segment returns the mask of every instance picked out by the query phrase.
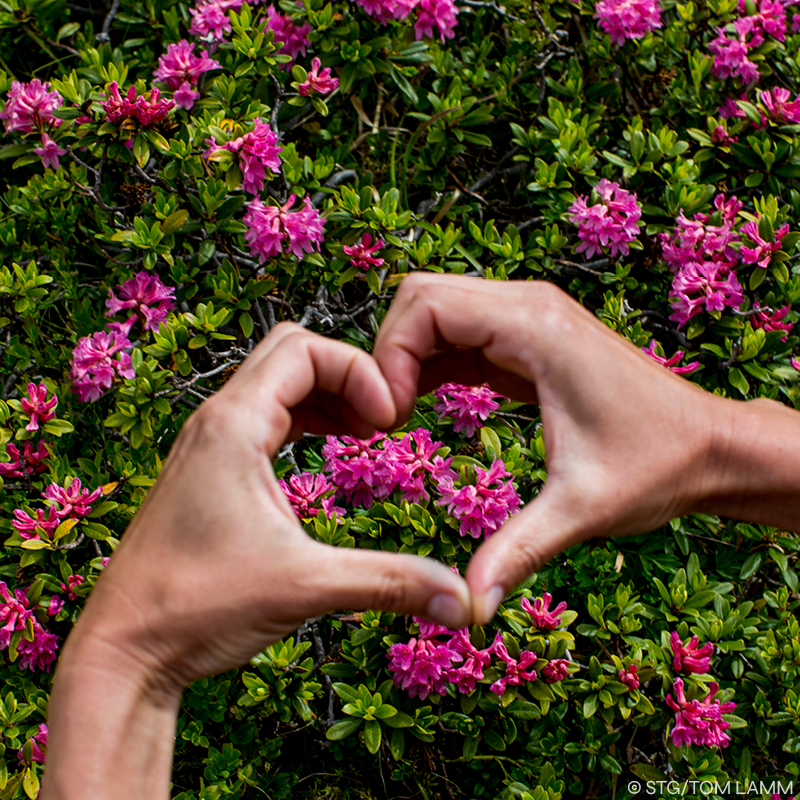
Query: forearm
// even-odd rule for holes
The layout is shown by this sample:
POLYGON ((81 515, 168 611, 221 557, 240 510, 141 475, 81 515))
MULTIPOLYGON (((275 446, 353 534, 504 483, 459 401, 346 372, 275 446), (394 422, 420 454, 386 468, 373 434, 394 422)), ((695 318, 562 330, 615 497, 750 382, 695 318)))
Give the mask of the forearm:
POLYGON ((102 643, 80 641, 68 645, 59 663, 48 711, 49 736, 47 760, 41 800, 115 800, 120 797, 159 800, 169 798, 175 729, 181 695, 152 687, 138 663, 125 663, 118 653, 102 643))
POLYGON ((800 531, 800 413, 773 401, 760 399, 747 402, 719 400, 719 414, 710 459, 717 479, 710 484, 708 493, 695 510, 800 531))

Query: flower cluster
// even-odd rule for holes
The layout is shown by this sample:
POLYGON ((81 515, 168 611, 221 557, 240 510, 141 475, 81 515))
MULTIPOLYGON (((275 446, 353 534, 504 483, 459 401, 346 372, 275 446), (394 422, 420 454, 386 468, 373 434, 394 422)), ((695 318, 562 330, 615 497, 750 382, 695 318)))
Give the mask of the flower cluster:
POLYGON ((562 659, 554 659, 547 662, 541 669, 541 674, 546 683, 550 684, 562 681, 569 676, 569 661, 562 659))
POLYGON ((657 345, 656 341, 653 339, 648 347, 642 347, 641 350, 657 363, 667 368, 672 372, 676 374, 690 374, 696 371, 700 366, 699 361, 695 361, 683 366, 676 366, 684 356, 684 350, 679 350, 669 359, 663 356, 658 355, 656 351, 657 345))
MULTIPOLYGON (((274 31, 275 42, 282 42, 283 46, 277 51, 283 55, 288 55, 295 61, 299 55, 305 56, 309 41, 308 37, 312 29, 308 22, 301 25, 296 25, 291 17, 280 14, 274 6, 270 5, 266 8, 267 20, 265 31, 270 30, 274 31)), ((291 65, 287 64, 286 69, 291 65)))
POLYGON ((392 20, 404 21, 416 10, 415 29, 416 40, 436 35, 434 29, 438 29, 439 35, 442 42, 449 38, 453 38, 459 12, 453 0, 356 0, 366 13, 375 18, 383 25, 392 20))
POLYGON ((604 31, 609 34, 612 43, 618 46, 622 46, 626 39, 636 39, 643 38, 647 33, 662 27, 659 0, 600 0, 596 6, 594 17, 599 20, 604 31))
MULTIPOLYGON (((40 723, 38 730, 29 740, 32 744, 31 751, 31 761, 41 764, 45 762, 48 740, 48 727, 46 723, 40 723)), ((24 748, 18 751, 18 758, 20 762, 25 762, 24 748)))
POLYGON ((280 172, 281 164, 279 157, 282 148, 278 143, 278 135, 266 124, 256 117, 253 130, 220 145, 212 137, 206 140, 209 149, 203 154, 205 158, 213 160, 216 153, 227 151, 238 155, 238 163, 242 173, 243 189, 250 194, 257 195, 263 189, 267 170, 276 175, 280 172))
POLYGON ((106 121, 119 125, 126 129, 137 128, 141 129, 150 128, 163 121, 176 104, 174 100, 160 100, 160 91, 156 88, 151 89, 149 96, 138 95, 135 87, 131 86, 124 98, 120 93, 117 81, 112 81, 108 88, 108 99, 101 105, 106 114, 106 121))
MULTIPOLYGON (((490 666, 493 656, 502 661, 502 675, 490 685, 490 690, 501 697, 509 686, 518 686, 524 681, 535 681, 538 674, 531 668, 538 658, 532 651, 522 650, 518 659, 510 655, 499 630, 490 648, 478 649, 471 643, 468 628, 455 631, 429 624, 417 618, 413 618, 420 626, 419 636, 404 643, 394 643, 386 656, 390 659, 389 671, 393 673, 393 684, 408 692, 409 696, 425 700, 430 693, 447 694, 447 687, 451 684, 464 694, 474 691, 477 682, 484 679, 484 670, 490 666)), ((554 681, 563 679, 565 671, 560 662, 554 661, 550 673, 554 681)))
MULTIPOLYGON (((712 70, 716 78, 725 79, 733 77, 737 78, 744 84, 753 83, 760 75, 757 65, 747 57, 749 52, 763 43, 768 36, 783 42, 786 34, 786 12, 782 0, 755 0, 756 14, 738 17, 734 22, 736 39, 728 38, 725 28, 718 28, 718 37, 709 44, 709 49, 714 58, 712 70)), ((746 11, 746 0, 739 0, 739 13, 746 11)))
POLYGON ((780 250, 783 237, 789 233, 790 227, 789 223, 785 223, 773 232, 772 242, 765 240, 760 233, 758 221, 748 221, 741 227, 740 232, 753 242, 753 247, 741 246, 740 253, 743 263, 748 264, 755 264, 765 270, 772 260, 773 254, 780 250))
POLYGON ((83 402, 95 401, 110 388, 116 377, 131 379, 135 374, 129 353, 124 351, 132 346, 125 335, 116 331, 100 331, 80 339, 73 352, 70 375, 73 381, 72 391, 83 402))
POLYGON ((179 107, 190 110, 200 95, 196 88, 202 75, 208 71, 220 68, 220 63, 210 58, 206 52, 201 52, 199 56, 194 54, 195 44, 184 40, 168 45, 167 52, 160 57, 157 68, 153 74, 156 80, 165 82, 173 92, 173 98, 179 107))
POLYGON ((379 268, 383 266, 386 261, 381 257, 373 255, 385 246, 384 240, 377 238, 374 242, 371 233, 364 233, 360 243, 350 246, 345 245, 343 248, 344 253, 349 256, 351 265, 365 272, 372 268, 379 268))
POLYGON ((498 530, 510 516, 517 512, 521 506, 521 499, 513 484, 502 460, 496 459, 488 470, 478 466, 474 468, 474 481, 457 487, 452 478, 445 477, 438 482, 437 487, 442 496, 435 503, 447 507, 447 512, 460 522, 459 532, 462 537, 468 535, 476 539, 482 535, 487 537, 498 530))
POLYGON ((500 406, 494 399, 502 396, 492 391, 487 384, 474 387, 470 387, 451 382, 444 384, 437 389, 433 393, 439 402, 434 405, 434 409, 438 414, 440 419, 449 415, 455 422, 453 429, 455 433, 463 433, 468 437, 474 436, 475 430, 482 427, 484 422, 493 411, 497 410, 500 406))
POLYGON ((385 498, 397 489, 401 491, 404 500, 415 502, 430 498, 423 481, 428 473, 439 487, 442 481, 455 479, 458 475, 450 469, 451 460, 434 454, 443 444, 433 441, 429 431, 421 428, 396 439, 377 433, 365 441, 346 436, 339 439, 330 435, 322 450, 325 461, 325 471, 329 474, 338 496, 351 503, 369 508, 373 501, 385 498))
POLYGON ((759 104, 762 116, 776 124, 800 124, 800 95, 795 96, 795 100, 791 100, 791 93, 786 89, 777 87, 772 89, 759 92, 759 104))
POLYGON ((794 322, 784 321, 791 310, 791 306, 786 306, 778 310, 766 309, 762 309, 756 305, 751 321, 754 329, 761 328, 766 332, 773 331, 780 331, 785 332, 780 341, 784 342, 788 339, 788 335, 794 326, 794 322))
POLYGON ((307 73, 306 79, 298 85, 298 93, 302 96, 307 97, 313 92, 320 94, 327 94, 335 90, 339 84, 338 78, 332 77, 330 68, 325 68, 321 70, 321 62, 319 58, 315 57, 312 61, 312 67, 311 71, 307 73))
POLYGON ((319 248, 323 241, 323 230, 325 221, 306 196, 301 209, 294 211, 290 211, 297 197, 292 193, 284 205, 279 207, 269 206, 257 199, 250 203, 244 217, 244 223, 247 227, 244 237, 250 247, 253 254, 257 255, 260 263, 287 250, 298 258, 319 248))
POLYGON ((531 623, 533 627, 541 631, 550 631, 554 630, 560 626, 562 622, 562 616, 567 610, 567 606, 566 602, 562 601, 551 611, 549 607, 553 599, 550 593, 544 592, 541 598, 535 598, 532 604, 528 599, 523 597, 520 602, 521 607, 531 618, 531 623))
POLYGON ((674 274, 672 288, 669 295, 673 303, 673 314, 669 317, 682 325, 704 310, 718 311, 728 307, 738 308, 744 300, 743 290, 734 271, 739 256, 734 246, 740 240, 733 226, 742 204, 736 197, 726 201, 724 195, 720 194, 714 199, 716 224, 711 224, 712 216, 699 213, 690 221, 680 211, 673 234, 661 234, 661 243, 664 260, 674 274))
POLYGON ((28 397, 21 398, 20 404, 22 413, 30 418, 25 430, 31 432, 39 430, 39 422, 45 423, 55 418, 55 409, 58 403, 58 398, 55 394, 47 401, 48 388, 43 382, 37 386, 33 383, 28 383, 27 388, 28 397))
POLYGON ((61 121, 53 116, 53 112, 63 104, 63 98, 56 90, 49 91, 49 83, 35 79, 27 83, 13 81, 9 90, 5 107, 0 113, 0 117, 3 121, 6 133, 15 132, 23 133, 42 132, 46 126, 52 125, 57 126, 61 121))
POLYGON ((708 695, 701 701, 697 699, 689 701, 685 697, 683 680, 677 677, 674 682, 675 698, 670 695, 666 696, 666 703, 676 713, 674 726, 671 732, 672 743, 678 747, 692 745, 698 745, 706 747, 726 747, 730 742, 730 736, 725 732, 731 725, 721 718, 723 714, 732 713, 737 705, 732 701, 721 704, 714 696, 719 688, 716 682, 710 682, 708 695))
POLYGON ((578 225, 578 235, 581 241, 577 247, 575 252, 584 252, 587 258, 604 252, 607 247, 610 255, 615 258, 620 255, 628 255, 630 243, 638 238, 639 231, 638 222, 642 213, 635 194, 621 188, 619 184, 602 178, 594 189, 601 202, 588 206, 585 196, 579 196, 569 208, 571 223, 578 225))
POLYGON ((18 478, 40 474, 48 469, 45 460, 50 454, 45 443, 41 440, 35 450, 30 441, 25 441, 22 453, 13 443, 6 444, 6 453, 9 457, 9 461, 0 463, 0 478, 18 478))
POLYGON ((110 323, 106 328, 128 338, 132 327, 138 319, 146 331, 157 331, 161 323, 165 321, 169 311, 175 306, 175 288, 166 286, 156 275, 141 271, 133 277, 116 287, 119 297, 111 290, 105 304, 107 309, 106 316, 112 316, 120 312, 133 312, 125 323, 110 323))
POLYGON ((189 10, 192 20, 189 30, 190 34, 201 39, 209 45, 209 49, 213 52, 217 43, 224 40, 226 34, 231 32, 232 25, 227 12, 232 9, 237 11, 241 8, 243 0, 200 0, 195 8, 189 10))
POLYGON ((630 691, 638 689, 640 685, 640 680, 638 674, 638 665, 632 664, 626 668, 620 669, 618 674, 618 678, 627 688, 630 691))
POLYGON ((46 516, 44 509, 37 509, 33 518, 24 509, 14 509, 12 527, 25 539, 39 539, 38 529, 42 529, 50 537, 60 523, 66 519, 81 520, 91 512, 92 504, 102 495, 102 486, 90 491, 82 486, 81 480, 77 478, 69 478, 63 487, 56 484, 50 484, 41 495, 49 507, 46 516))
POLYGON ((692 636, 688 644, 684 644, 677 632, 673 631, 670 636, 670 645, 673 652, 673 669, 677 672, 684 672, 688 674, 706 674, 710 668, 710 660, 714 650, 714 645, 709 642, 699 648, 699 640, 697 636, 692 636))
POLYGON ((44 629, 35 617, 26 593, 20 589, 16 589, 12 594, 4 581, 0 582, 0 649, 7 649, 14 639, 21 669, 49 671, 56 658, 56 652, 58 648, 57 637, 44 629))
POLYGON ((329 483, 325 475, 305 472, 298 475, 291 475, 288 480, 280 479, 279 483, 297 516, 303 519, 315 517, 320 509, 329 516, 335 513, 339 516, 344 516, 346 512, 334 505, 334 498, 335 486, 329 483))

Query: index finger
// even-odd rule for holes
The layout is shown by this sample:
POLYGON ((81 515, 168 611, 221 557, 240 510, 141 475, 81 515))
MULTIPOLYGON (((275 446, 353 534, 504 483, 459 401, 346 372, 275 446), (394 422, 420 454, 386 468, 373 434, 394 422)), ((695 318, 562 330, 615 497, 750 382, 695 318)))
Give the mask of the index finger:
POLYGON ((519 341, 528 335, 537 314, 538 297, 548 295, 547 284, 524 282, 511 283, 459 276, 446 276, 418 273, 404 280, 380 330, 373 353, 389 384, 401 421, 412 413, 423 366, 430 361, 442 383, 465 371, 464 353, 441 353, 448 346, 476 350, 481 359, 483 376, 493 371, 499 382, 493 381, 493 388, 518 400, 535 401, 535 391, 531 382, 534 372, 531 343, 519 341))

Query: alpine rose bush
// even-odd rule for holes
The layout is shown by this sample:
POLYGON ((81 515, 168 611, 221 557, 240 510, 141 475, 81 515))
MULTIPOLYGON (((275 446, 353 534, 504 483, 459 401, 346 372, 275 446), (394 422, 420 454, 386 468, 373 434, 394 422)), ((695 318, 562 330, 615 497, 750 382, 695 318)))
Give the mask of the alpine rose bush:
MULTIPOLYGON (((745 401, 766 398, 800 410, 800 225, 800 5, 789 1, 523 0, 199 0, 198 2, 32 3, 0 11, 0 361, 0 524, 4 529, 0 583, 1 797, 36 797, 47 758, 47 704, 57 656, 99 578, 156 480, 187 418, 225 384, 274 327, 283 320, 370 351, 397 287, 410 272, 456 273, 484 280, 545 280, 568 292, 644 358, 715 395, 745 401)), ((796 532, 695 513, 636 537, 588 540, 559 554, 510 592, 490 624, 454 630, 388 612, 344 609, 313 619, 239 668, 187 687, 175 735, 174 800, 261 796, 276 798, 388 797, 511 800, 631 800, 673 780, 688 800, 704 800, 708 781, 776 799, 797 796, 800 731, 800 544, 796 532)), ((555 443, 538 406, 504 394, 515 384, 455 351, 447 374, 425 368, 422 394, 405 426, 361 439, 331 431, 284 444, 272 466, 290 515, 319 543, 434 558, 463 573, 487 537, 502 545, 505 523, 534 526, 555 443)))

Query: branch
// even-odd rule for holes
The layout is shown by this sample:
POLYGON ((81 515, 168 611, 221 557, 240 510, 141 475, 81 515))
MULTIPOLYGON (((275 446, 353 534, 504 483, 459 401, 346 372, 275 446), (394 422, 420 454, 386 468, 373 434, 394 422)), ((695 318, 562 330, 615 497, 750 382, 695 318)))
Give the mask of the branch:
POLYGON ((120 4, 120 0, 113 0, 112 6, 106 16, 102 27, 102 31, 96 35, 96 43, 104 43, 109 42, 110 38, 109 33, 112 22, 119 10, 120 4))

